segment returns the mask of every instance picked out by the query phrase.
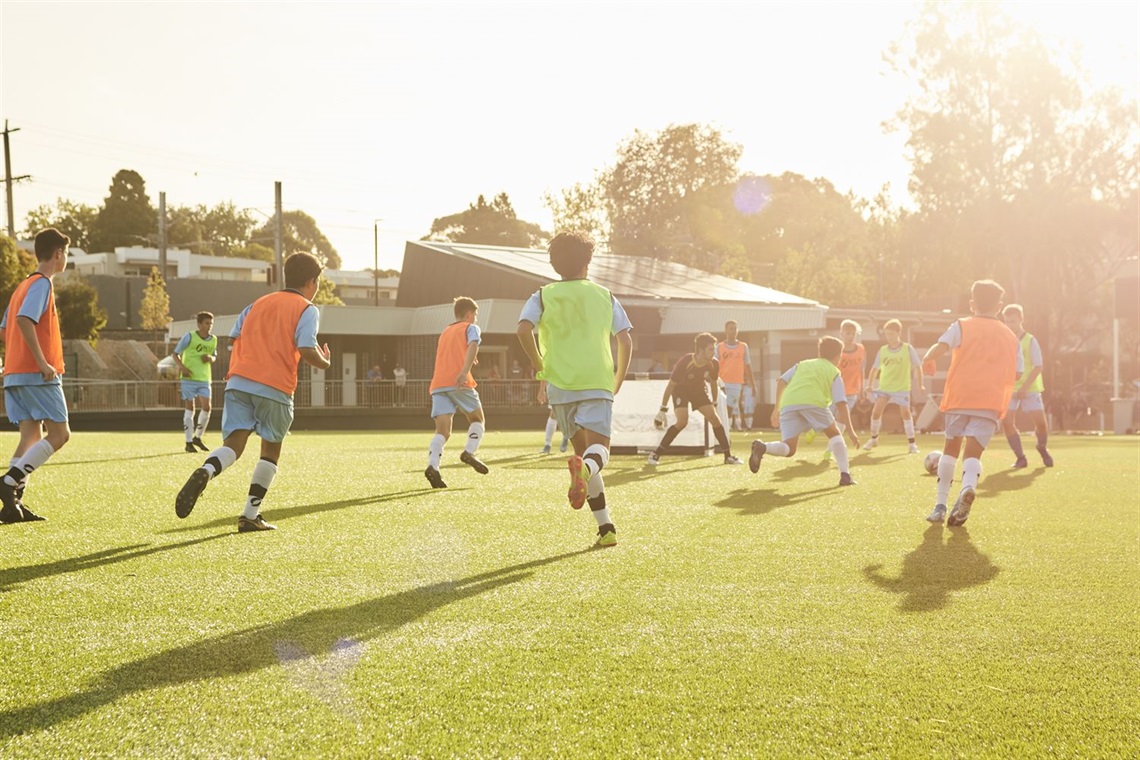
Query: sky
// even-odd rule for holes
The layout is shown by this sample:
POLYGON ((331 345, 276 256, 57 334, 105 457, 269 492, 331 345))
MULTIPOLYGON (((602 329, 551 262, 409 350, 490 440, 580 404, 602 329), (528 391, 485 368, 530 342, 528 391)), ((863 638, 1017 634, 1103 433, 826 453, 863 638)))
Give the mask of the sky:
MULTIPOLYGON (((126 167, 141 173, 153 203, 165 191, 167 206, 226 203, 272 215, 274 182, 283 182, 283 206, 312 214, 350 270, 373 266, 373 225, 379 230, 379 267, 400 268, 405 241, 427 235, 433 219, 462 211, 480 195, 508 193, 519 217, 550 229, 553 221, 542 196, 591 179, 615 158, 620 143, 638 130, 653 132, 675 123, 708 123, 742 146, 741 170, 761 174, 792 172, 829 179, 838 189, 870 198, 886 185, 897 203, 905 204, 908 170, 904 135, 883 128, 911 94, 913 85, 890 70, 882 55, 919 13, 918 3, 573 2, 355 3, 313 2, 0 2, 0 115, 10 126, 12 175, 32 175, 13 187, 17 230, 28 210, 60 198, 100 206, 115 172, 126 167)), ((1079 56, 1094 85, 1122 86, 1135 98, 1140 92, 1140 2, 1036 3, 1006 3, 1011 15, 1079 56)))

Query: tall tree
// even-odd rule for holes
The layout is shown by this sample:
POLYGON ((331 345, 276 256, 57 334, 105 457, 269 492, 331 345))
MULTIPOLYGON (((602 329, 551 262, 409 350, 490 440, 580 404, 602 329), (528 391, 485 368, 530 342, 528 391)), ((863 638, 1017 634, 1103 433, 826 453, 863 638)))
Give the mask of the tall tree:
POLYGON ((93 344, 97 341, 100 330, 105 326, 107 319, 106 311, 98 304, 98 293, 90 283, 80 279, 60 283, 54 287, 55 298, 62 339, 83 339, 93 344))
POLYGON ((20 249, 15 240, 6 236, 0 235, 0 314, 7 305, 18 284, 36 269, 36 261, 34 256, 20 249))
POLYGON ((124 169, 116 173, 112 180, 108 195, 96 215, 90 234, 91 252, 110 252, 117 246, 128 246, 144 244, 153 240, 157 230, 157 214, 146 192, 144 179, 135 171, 124 169))
MULTIPOLYGON (((303 251, 311 253, 328 268, 337 269, 341 268, 341 258, 335 249, 319 228, 314 218, 302 211, 283 211, 283 250, 286 257, 292 252, 303 251)), ((265 224, 254 231, 249 242, 273 248, 275 238, 275 224, 274 220, 268 220, 265 224)))
POLYGON ((318 289, 313 299, 313 303, 319 305, 334 305, 343 306, 344 302, 336 293, 336 286, 332 281, 325 277, 321 277, 318 281, 318 289))
POLYGON ((94 207, 78 203, 59 197, 54 205, 44 204, 28 212, 26 216, 27 232, 29 239, 45 228, 53 227, 69 237, 72 245, 86 251, 90 251, 91 233, 98 212, 94 207))
POLYGON ((434 220, 429 234, 426 239, 431 240, 476 244, 534 248, 541 247, 550 236, 537 225, 518 219, 507 193, 502 192, 488 203, 482 194, 464 211, 434 220))
POLYGON ((148 279, 148 283, 144 290, 140 310, 140 326, 146 330, 163 330, 173 320, 169 313, 170 301, 165 282, 157 267, 152 267, 148 279))
POLYGON ((168 244, 189 248, 192 252, 207 255, 234 257, 239 256, 250 240, 256 223, 247 211, 236 208, 232 202, 224 202, 210 208, 204 205, 190 206, 175 206, 168 211, 169 220, 167 234, 168 244))

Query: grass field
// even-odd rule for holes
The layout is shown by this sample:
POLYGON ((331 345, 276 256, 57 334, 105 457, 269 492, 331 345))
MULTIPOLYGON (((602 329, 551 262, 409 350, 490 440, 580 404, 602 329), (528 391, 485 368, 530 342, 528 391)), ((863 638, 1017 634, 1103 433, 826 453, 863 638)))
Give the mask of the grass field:
POLYGON ((25 500, 50 521, 0 528, 0 757, 27 757, 724 756, 1135 757, 1140 726, 1140 503, 1140 446, 1137 439, 1053 438, 1057 467, 1010 472, 1007 445, 996 438, 969 524, 957 530, 927 525, 935 484, 898 436, 853 459, 857 488, 835 489, 836 471, 819 465, 820 441, 790 460, 766 458, 760 475, 710 459, 666 459, 655 472, 642 468, 642 459, 614 457, 604 475, 621 545, 591 551, 595 522, 566 506, 564 458, 538 456, 542 434, 488 433, 481 454, 493 471, 484 477, 457 463, 458 440, 445 453, 446 491, 430 491, 422 475, 429 434, 293 434, 286 442, 280 473, 262 508, 276 533, 235 533, 255 456, 249 455, 211 484, 187 521, 174 518, 173 496, 202 457, 181 453, 180 434, 80 434, 35 477, 25 500))

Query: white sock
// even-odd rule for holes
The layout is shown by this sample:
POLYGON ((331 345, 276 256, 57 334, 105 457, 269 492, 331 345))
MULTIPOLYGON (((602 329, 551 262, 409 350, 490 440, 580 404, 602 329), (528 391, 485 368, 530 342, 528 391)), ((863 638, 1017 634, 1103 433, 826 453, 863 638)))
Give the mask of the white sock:
POLYGON ((766 446, 765 453, 776 456, 787 457, 791 455, 790 447, 785 442, 774 442, 772 443, 767 443, 766 446))
POLYGON ((429 447, 429 466, 438 471, 440 467, 440 462, 446 440, 442 434, 437 433, 431 440, 429 447))
POLYGON ((184 410, 184 430, 186 443, 190 443, 192 439, 194 425, 193 418, 194 414, 192 410, 184 410))
POLYGON ((872 419, 870 425, 870 430, 872 438, 877 438, 880 432, 881 428, 882 421, 881 417, 877 419, 872 419))
MULTIPOLYGON (((13 465, 23 472, 22 480, 27 480, 33 471, 43 465, 55 452, 54 448, 46 439, 42 439, 30 447, 13 465)), ((14 488, 19 484, 9 476, 4 476, 4 482, 14 488)))
POLYGON ((255 466, 251 479, 250 492, 242 515, 251 520, 255 519, 259 514, 262 501, 278 470, 277 465, 264 459, 260 459, 255 466))
POLYGON ((840 472, 845 473, 849 473, 849 467, 848 450, 841 434, 829 439, 827 448, 833 455, 840 472))
POLYGON ((211 412, 210 410, 204 410, 199 413, 199 417, 198 424, 195 430, 194 435, 195 437, 200 438, 207 428, 210 418, 211 412))
MULTIPOLYGON (((587 495, 590 500, 595 499, 604 493, 604 481, 600 472, 591 477, 587 484, 587 495)), ((592 513, 600 527, 607 524, 612 523, 612 520, 608 506, 598 510, 591 509, 592 513)))
POLYGON ((597 475, 608 462, 609 458, 609 449, 600 444, 592 444, 585 451, 583 457, 585 463, 592 478, 597 475))
POLYGON ((956 468, 957 462, 956 458, 944 453, 939 460, 938 471, 938 478, 936 504, 946 505, 948 500, 956 468))
MULTIPOLYGON (((20 458, 13 456, 10 460, 10 468, 15 468, 20 460, 20 458)), ((14 487, 19 483, 12 483, 9 477, 5 476, 3 481, 14 487)), ((23 482, 26 478, 22 475, 20 482, 23 482)))
POLYGON ((210 473, 211 478, 215 477, 225 469, 232 465, 236 462, 237 458, 236 452, 227 446, 223 446, 216 449, 209 454, 206 461, 202 466, 210 473))
POLYGON ((982 471, 982 465, 979 458, 968 458, 964 460, 963 467, 962 485, 963 489, 970 488, 972 489, 977 487, 982 471))
POLYGON ((915 438, 915 429, 913 419, 914 418, 903 420, 904 430, 909 442, 914 442, 915 438))
POLYGON ((469 425, 467 440, 464 449, 468 454, 474 454, 479 447, 485 430, 483 423, 479 422, 473 422, 469 425))
POLYGON ((557 427, 557 421, 552 418, 548 418, 545 430, 545 447, 551 447, 553 436, 557 427))

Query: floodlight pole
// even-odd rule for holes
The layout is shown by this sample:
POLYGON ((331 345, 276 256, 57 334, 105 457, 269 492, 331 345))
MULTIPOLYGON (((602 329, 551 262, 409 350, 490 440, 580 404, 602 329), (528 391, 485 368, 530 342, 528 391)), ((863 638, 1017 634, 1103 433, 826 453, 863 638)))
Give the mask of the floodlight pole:
POLYGON ((373 270, 374 280, 374 306, 379 306, 378 283, 378 220, 373 220, 374 236, 374 266, 373 270))
POLYGON ((167 246, 166 223, 166 195, 163 190, 159 195, 158 224, 159 271, 164 283, 167 278, 167 246))
POLYGON ((275 181, 275 222, 274 226, 275 234, 275 281, 279 289, 284 289, 283 278, 283 227, 282 204, 282 182, 275 181))

